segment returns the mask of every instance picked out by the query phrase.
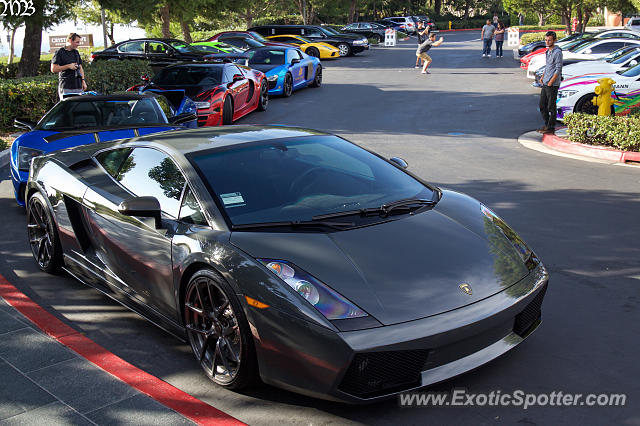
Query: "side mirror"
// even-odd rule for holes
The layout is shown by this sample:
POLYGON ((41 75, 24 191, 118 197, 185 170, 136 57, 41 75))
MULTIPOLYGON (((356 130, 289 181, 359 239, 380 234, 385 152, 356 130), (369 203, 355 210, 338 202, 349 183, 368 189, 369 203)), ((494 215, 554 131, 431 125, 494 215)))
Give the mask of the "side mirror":
POLYGON ((122 201, 118 207, 118 211, 122 214, 128 216, 147 217, 151 217, 155 219, 155 225, 156 229, 161 228, 161 208, 157 198, 149 196, 144 196, 140 197, 135 197, 122 201))
POLYGON ((293 65, 299 63, 300 63, 300 59, 298 58, 294 58, 293 60, 292 58, 291 65, 293 65))
POLYGON ((245 77, 241 74, 236 74, 234 75, 233 76, 233 82, 235 82, 245 80, 245 77))
POLYGON ((588 48, 590 49, 585 50, 584 53, 586 54, 590 54, 592 53, 592 49, 588 48))
POLYGON ((14 119, 14 127, 15 127, 32 131, 36 125, 36 123, 25 118, 18 118, 14 119))
POLYGON ((408 167, 408 163, 403 159, 399 157, 394 157, 390 158, 390 160, 395 165, 403 169, 409 168, 408 167))
POLYGON ((632 67, 638 64, 638 61, 634 59, 635 60, 633 60, 627 65, 630 67, 632 67))
POLYGON ((141 76, 141 80, 145 82, 149 82, 150 80, 150 76, 149 78, 148 74, 142 74, 141 76))

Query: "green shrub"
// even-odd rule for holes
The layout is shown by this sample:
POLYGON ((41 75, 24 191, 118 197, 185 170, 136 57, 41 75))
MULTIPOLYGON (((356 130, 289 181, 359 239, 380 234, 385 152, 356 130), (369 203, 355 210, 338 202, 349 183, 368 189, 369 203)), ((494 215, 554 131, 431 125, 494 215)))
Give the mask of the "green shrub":
POLYGON ((635 113, 628 116, 601 116, 578 113, 569 114, 563 119, 567 126, 568 136, 571 141, 593 145, 609 146, 617 149, 629 151, 640 151, 640 115, 635 113))
POLYGON ((85 69, 85 78, 88 86, 88 90, 95 91, 104 94, 108 94, 126 90, 132 86, 141 83, 140 75, 145 74, 152 78, 154 73, 148 62, 141 60, 117 60, 115 61, 97 61, 86 66, 85 69))
POLYGON ((34 121, 38 121, 58 100, 57 90, 58 80, 56 75, 51 73, 48 75, 29 78, 0 80, 0 99, 4 99, 0 106, 0 131, 9 132, 14 131, 13 122, 14 118, 22 117, 34 121))
MULTIPOLYGON (((520 38, 520 44, 523 45, 537 41, 544 41, 545 36, 545 32, 539 32, 535 33, 530 33, 522 34, 520 38)), ((556 31, 557 38, 560 39, 566 36, 564 31, 556 31)))
MULTIPOLYGON (((14 62, 11 64, 5 64, 7 63, 0 64, 0 79, 12 79, 16 78, 19 62, 14 62)), ((51 74, 50 68, 51 60, 40 60, 38 67, 38 75, 44 75, 51 74)))

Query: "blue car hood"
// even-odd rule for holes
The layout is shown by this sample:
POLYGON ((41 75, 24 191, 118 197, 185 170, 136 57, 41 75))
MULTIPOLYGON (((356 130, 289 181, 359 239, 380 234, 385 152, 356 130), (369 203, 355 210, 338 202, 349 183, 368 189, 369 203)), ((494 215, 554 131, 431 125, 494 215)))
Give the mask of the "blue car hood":
POLYGON ((504 290, 525 277, 529 272, 522 260, 504 237, 491 226, 475 226, 483 217, 477 204, 472 213, 471 225, 461 223, 457 207, 455 213, 448 215, 446 206, 447 200, 443 198, 435 209, 415 215, 404 215, 393 221, 351 230, 327 233, 303 233, 233 232, 230 242, 255 258, 283 259, 292 262, 346 297, 385 325, 409 321, 434 315, 474 303, 504 290), (463 282, 472 287, 472 294, 465 293, 460 287, 463 282))

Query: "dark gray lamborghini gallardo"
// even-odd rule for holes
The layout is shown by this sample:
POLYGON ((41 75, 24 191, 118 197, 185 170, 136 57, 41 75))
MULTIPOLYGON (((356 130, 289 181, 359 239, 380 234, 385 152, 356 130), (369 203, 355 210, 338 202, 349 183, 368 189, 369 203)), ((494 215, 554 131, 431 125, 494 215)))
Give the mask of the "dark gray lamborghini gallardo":
POLYGON ((28 233, 33 255, 42 270, 53 273, 61 268, 189 342, 200 365, 214 382, 231 389, 242 389, 257 380, 316 397, 357 403, 372 401, 441 381, 476 368, 513 348, 538 327, 549 274, 533 252, 505 222, 480 202, 463 194, 434 187, 408 172, 402 159, 387 160, 339 137, 310 130, 281 127, 226 126, 166 133, 70 149, 33 159, 26 189, 28 233))

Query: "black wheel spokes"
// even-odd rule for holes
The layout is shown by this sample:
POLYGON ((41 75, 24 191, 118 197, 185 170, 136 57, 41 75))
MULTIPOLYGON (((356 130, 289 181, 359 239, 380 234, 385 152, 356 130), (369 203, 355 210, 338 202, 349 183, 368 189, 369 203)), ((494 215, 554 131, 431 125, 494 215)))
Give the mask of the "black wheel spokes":
POLYGON ((52 248, 50 232, 48 221, 42 205, 38 202, 31 203, 30 214, 30 220, 28 225, 29 235, 29 241, 34 255, 40 266, 45 267, 47 266, 51 259, 52 248))

